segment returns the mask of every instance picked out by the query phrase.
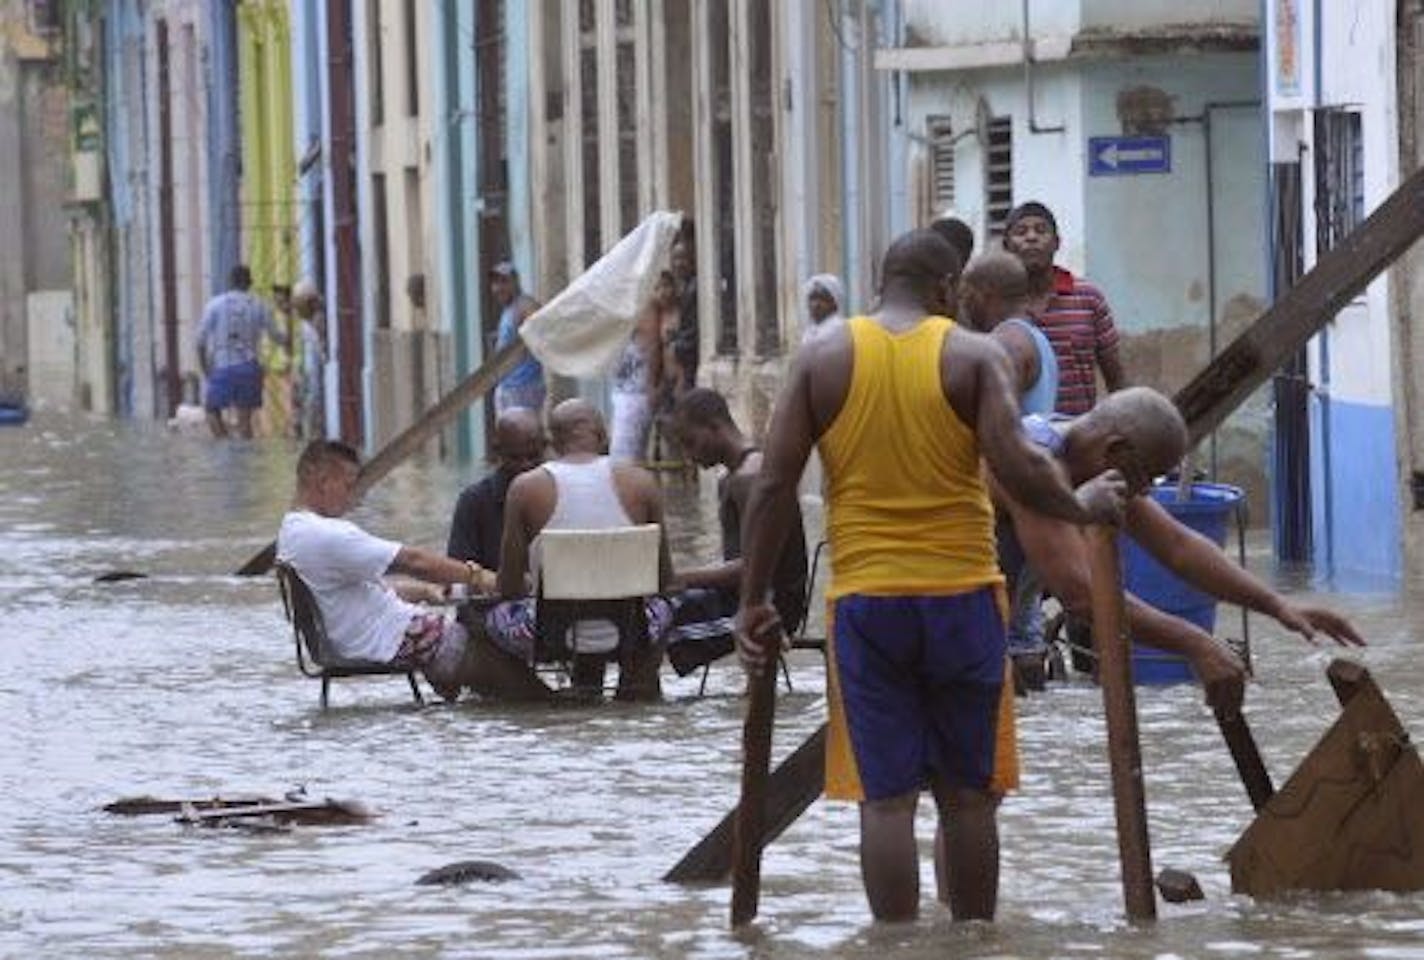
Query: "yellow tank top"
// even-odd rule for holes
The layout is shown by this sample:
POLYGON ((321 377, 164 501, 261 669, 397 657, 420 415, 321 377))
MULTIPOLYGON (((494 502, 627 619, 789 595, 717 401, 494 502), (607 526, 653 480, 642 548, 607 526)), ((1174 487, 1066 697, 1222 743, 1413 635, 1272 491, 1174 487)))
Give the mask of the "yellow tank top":
POLYGON ((958 417, 943 394, 940 366, 943 344, 954 323, 945 317, 930 317, 908 331, 894 334, 867 317, 849 320, 854 360, 850 386, 843 407, 817 444, 827 473, 828 531, 832 565, 829 598, 855 593, 885 595, 954 593, 1003 582, 995 551, 992 508, 984 485, 975 435, 958 417))

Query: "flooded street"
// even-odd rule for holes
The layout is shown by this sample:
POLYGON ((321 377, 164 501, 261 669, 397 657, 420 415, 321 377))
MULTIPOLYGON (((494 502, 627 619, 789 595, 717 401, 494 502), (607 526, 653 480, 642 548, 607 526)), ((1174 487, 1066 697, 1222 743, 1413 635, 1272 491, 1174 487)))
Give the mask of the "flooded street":
MULTIPOLYGON (((39 418, 27 427, 0 430, 0 709, 7 730, 0 746, 0 955, 216 957, 229 956, 730 957, 1136 957, 1424 958, 1424 894, 1302 896, 1267 904, 1232 897, 1223 855, 1250 820, 1250 807, 1213 722, 1193 687, 1145 688, 1139 694, 1154 863, 1195 873, 1207 899, 1185 906, 1160 905, 1160 922, 1138 931, 1124 925, 1099 691, 1080 678, 1020 704, 1025 785, 1003 805, 1000 923, 956 927, 931 900, 929 804, 920 810, 925 911, 913 926, 873 927, 860 886, 853 807, 818 803, 767 852, 758 931, 739 940, 726 931, 728 889, 671 887, 659 877, 729 809, 737 794, 741 674, 730 659, 714 668, 708 696, 665 670, 666 702, 655 707, 518 708, 471 701, 416 710, 400 677, 336 682, 329 713, 318 711, 318 684, 299 676, 273 580, 229 576, 273 535, 290 495, 295 450, 276 442, 216 444, 143 425, 39 418), (197 797, 250 792, 278 796, 300 784, 310 796, 358 799, 381 814, 371 825, 258 834, 184 827, 165 816, 121 818, 98 809, 121 796, 197 797), (494 860, 523 874, 512 883, 448 888, 413 886, 425 870, 466 858, 494 860), (145 572, 147 579, 94 585, 94 576, 117 569, 145 572)), ((1248 714, 1275 781, 1282 782, 1339 711, 1322 671, 1330 657, 1254 617, 1253 640, 1259 682, 1248 691, 1248 714)), ((1334 597, 1373 645, 1362 656, 1414 735, 1424 734, 1424 604, 1414 599, 1334 597)), ((433 463, 404 468, 370 494, 354 519, 380 534, 443 549, 449 512, 471 469, 433 463)), ((824 675, 816 654, 798 654, 791 664, 796 691, 779 699, 775 751, 780 758, 823 722, 824 675)), ((710 560, 716 551, 711 490, 669 484, 670 525, 680 562, 710 560)), ((1222 608, 1223 629, 1237 631, 1235 611, 1222 608)))

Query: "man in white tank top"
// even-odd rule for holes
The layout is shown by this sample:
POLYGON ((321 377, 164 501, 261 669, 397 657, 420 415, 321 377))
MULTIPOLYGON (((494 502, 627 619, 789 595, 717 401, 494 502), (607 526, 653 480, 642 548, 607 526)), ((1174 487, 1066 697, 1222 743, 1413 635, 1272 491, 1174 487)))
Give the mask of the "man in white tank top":
MULTIPOLYGON (((538 535, 545 529, 606 529, 663 522, 662 493, 651 473, 632 464, 611 462, 606 455, 607 432, 602 414, 585 400, 575 398, 561 403, 550 413, 549 432, 556 458, 519 476, 511 483, 507 496, 498 585, 499 593, 510 601, 493 608, 485 623, 493 641, 504 650, 519 652, 533 659, 535 612, 529 575, 536 565, 538 535)), ((632 699, 658 696, 657 672, 662 654, 660 642, 671 619, 671 606, 660 596, 647 602, 649 637, 642 649, 620 651, 619 698, 632 699)), ((664 589, 673 575, 665 533, 660 548, 660 583, 664 589)))

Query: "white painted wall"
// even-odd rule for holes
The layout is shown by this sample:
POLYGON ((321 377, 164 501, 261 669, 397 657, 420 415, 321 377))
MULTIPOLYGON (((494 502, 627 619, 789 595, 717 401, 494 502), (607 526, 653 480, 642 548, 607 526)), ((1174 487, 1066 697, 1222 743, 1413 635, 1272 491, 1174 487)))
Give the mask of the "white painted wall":
MULTIPOLYGON (((1128 32, 1201 25, 1253 25, 1259 21, 1260 0, 1028 0, 1029 34, 1033 39, 1067 37, 1085 30, 1128 32)), ((1021 0, 1000 0, 991 4, 966 0, 903 0, 906 21, 912 46, 959 46, 1022 40, 1024 9, 1021 0)))
POLYGON ((1154 85, 1171 96, 1177 122, 1170 126, 1172 165, 1171 173, 1085 177, 1086 246, 1083 263, 1088 275, 1108 293, 1120 331, 1128 334, 1182 326, 1207 327, 1209 319, 1210 262, 1216 263, 1216 318, 1233 296, 1265 297, 1265 152, 1260 106, 1213 108, 1211 117, 1214 259, 1209 261, 1205 135, 1201 119, 1208 104, 1244 104, 1258 99, 1258 66, 1254 55, 1232 54, 1170 60, 1145 58, 1083 66, 1083 129, 1073 148, 1084 151, 1088 137, 1118 135, 1122 132, 1116 105, 1120 90, 1154 85))
MULTIPOLYGON (((962 0, 947 2, 943 0, 905 0, 903 5, 909 45, 928 46, 956 46, 1022 40, 1023 5, 1013 0, 985 3, 962 0)), ((1070 37, 1079 27, 1080 0, 1029 0, 1030 32, 1033 38, 1048 36, 1070 37)))
POLYGON ((1209 24, 1255 25, 1260 19, 1260 0, 1081 0, 1080 26, 1085 30, 1096 29, 1124 32, 1159 29, 1166 27, 1209 24))
POLYGON ((28 375, 29 397, 34 405, 63 410, 78 410, 77 395, 78 353, 72 291, 67 290, 33 291, 26 296, 26 315, 28 330, 28 375))
MULTIPOLYGON (((1313 108, 1343 106, 1359 109, 1362 127, 1366 215, 1399 183, 1393 21, 1389 4, 1321 4, 1319 70, 1316 65, 1314 7, 1310 2, 1299 3, 1296 31, 1299 83, 1295 91, 1282 85, 1274 70, 1267 70, 1267 90, 1272 114, 1270 155, 1281 162, 1302 155, 1304 187, 1302 209, 1307 268, 1316 260, 1313 155, 1313 108)), ((1312 380, 1328 384, 1332 396, 1343 401, 1387 406, 1392 403, 1392 380, 1381 372, 1390 370, 1390 317, 1387 276, 1381 276, 1341 312, 1329 329, 1329 370, 1322 369, 1319 342, 1311 352, 1312 380)), ((1278 22, 1279 12, 1272 4, 1265 33, 1268 64, 1276 65, 1286 28, 1278 22)))
POLYGON ((1084 151, 1080 143, 1081 84, 1078 69, 1059 63, 1037 67, 1035 98, 1039 126, 1066 126, 1064 133, 1034 134, 1030 130, 1022 71, 1008 69, 912 74, 907 113, 910 132, 923 137, 928 116, 949 116, 955 136, 956 214, 976 229, 977 249, 983 249, 985 238, 985 149, 976 124, 981 98, 989 115, 1013 118, 1013 182, 1015 203, 1037 198, 1052 208, 1058 221, 1063 244, 1060 260, 1073 270, 1084 268, 1084 214, 1083 203, 1084 151))

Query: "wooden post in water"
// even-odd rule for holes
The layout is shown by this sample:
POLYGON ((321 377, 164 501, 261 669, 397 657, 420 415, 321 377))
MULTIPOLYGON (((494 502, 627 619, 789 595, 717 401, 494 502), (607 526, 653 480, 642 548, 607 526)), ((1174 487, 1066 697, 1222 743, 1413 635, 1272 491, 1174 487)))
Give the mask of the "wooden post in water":
POLYGON ((743 763, 740 799, 735 818, 732 866, 731 924, 734 929, 750 922, 757 915, 759 903, 761 857, 763 846, 763 830, 777 679, 777 660, 770 655, 759 672, 748 677, 749 698, 743 733, 743 763))
POLYGON ((1094 526, 1088 532, 1090 546, 1092 630, 1098 656, 1100 684, 1104 701, 1110 765, 1126 910, 1129 920, 1154 920, 1156 913, 1140 746, 1129 645, 1125 633, 1124 601, 1116 527, 1094 526))

